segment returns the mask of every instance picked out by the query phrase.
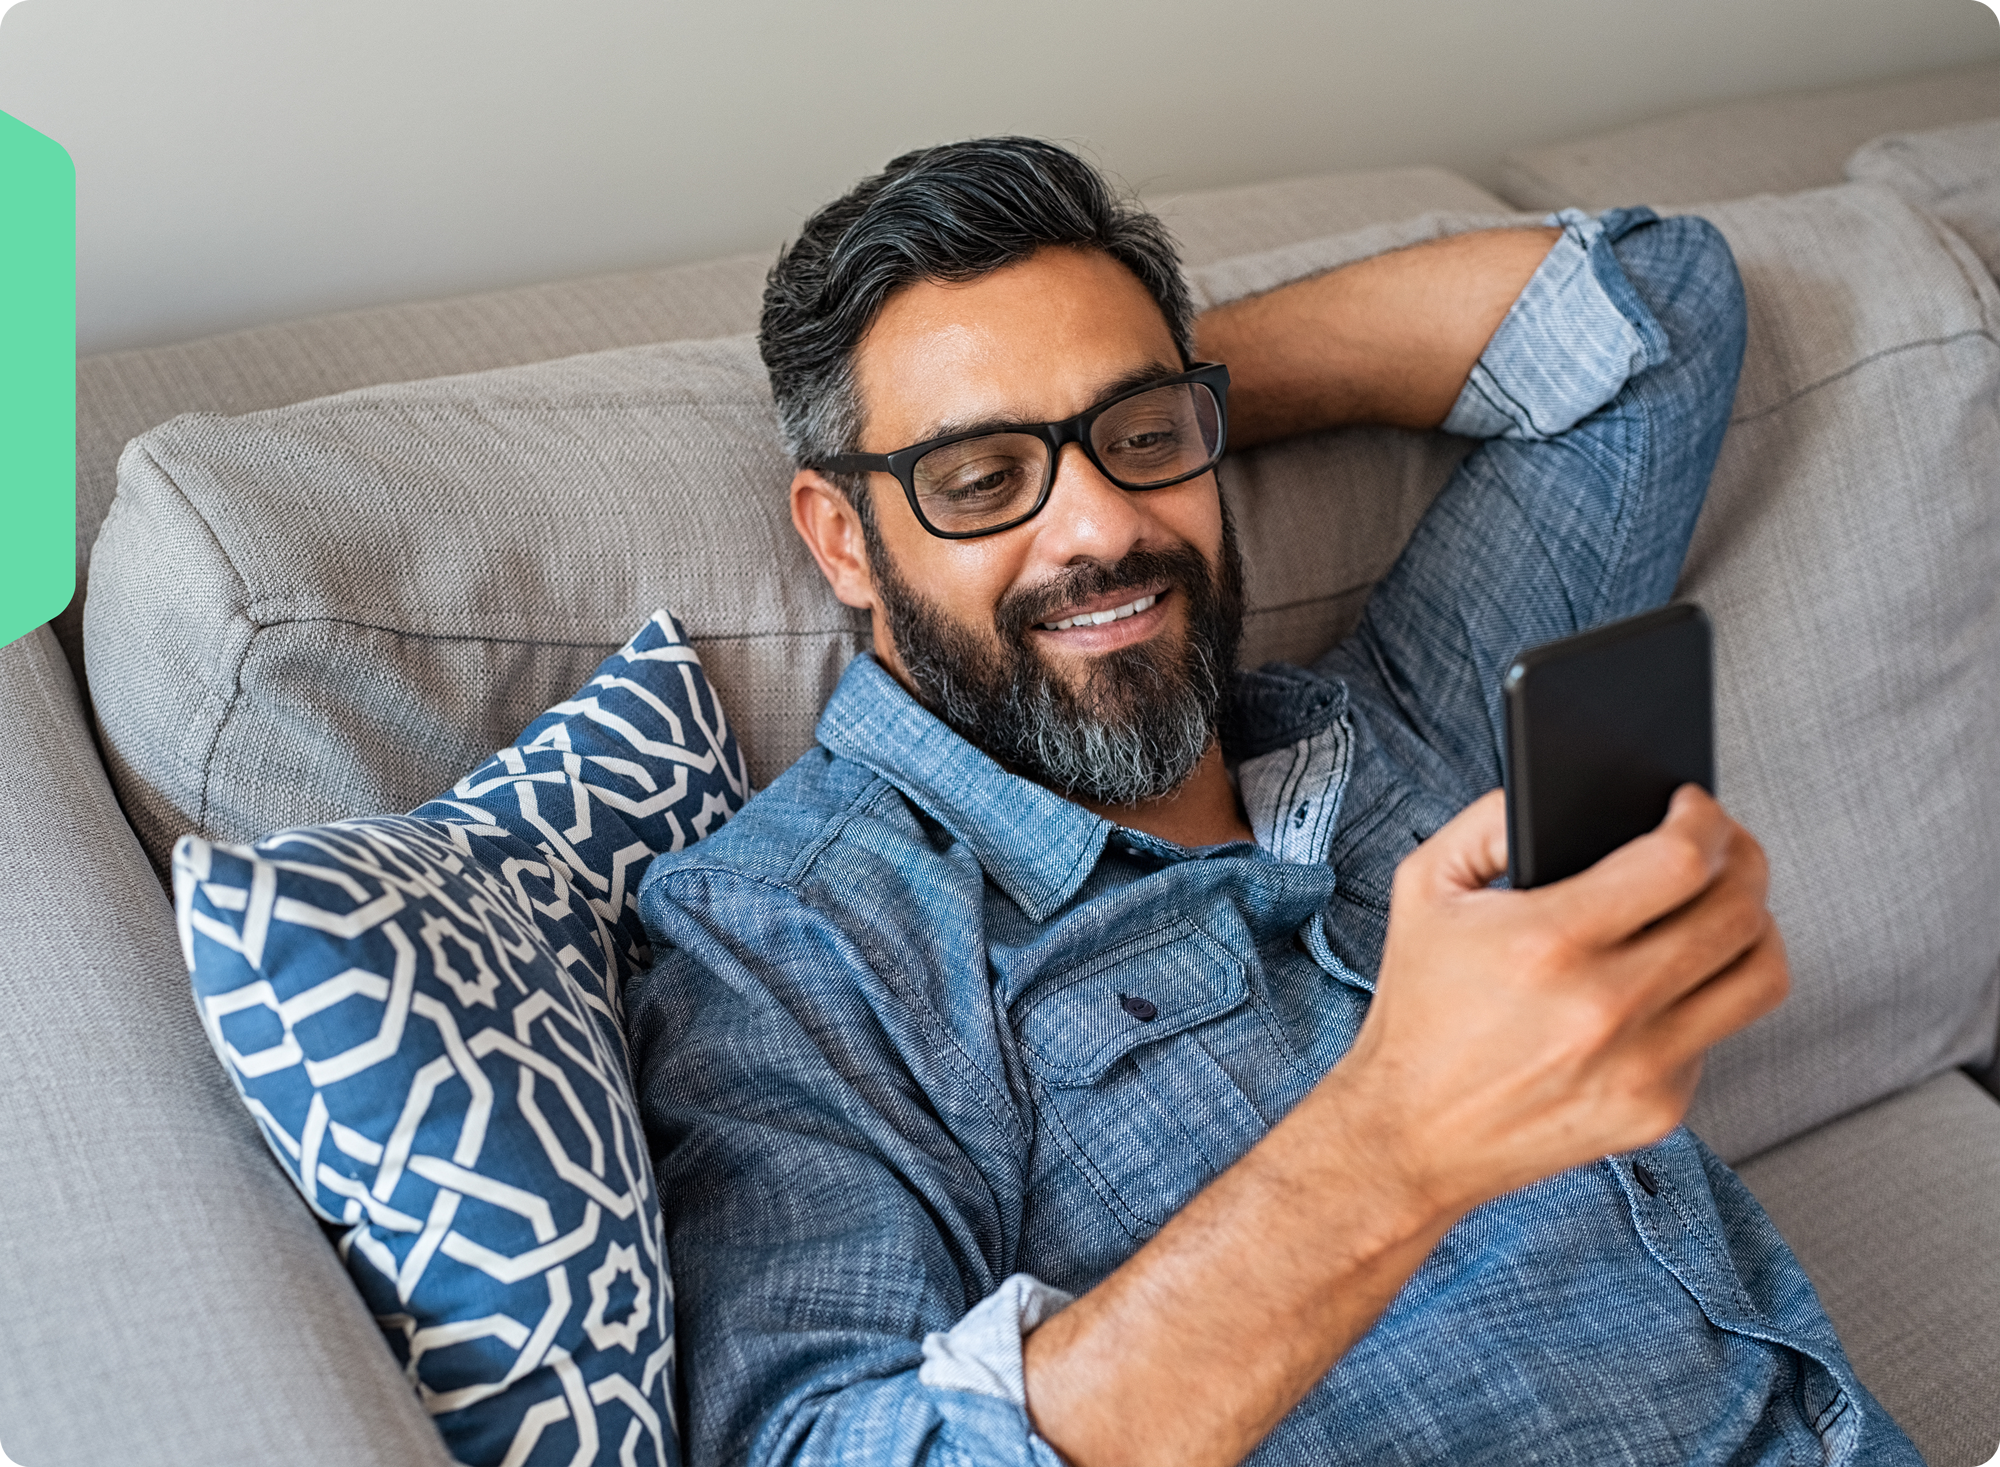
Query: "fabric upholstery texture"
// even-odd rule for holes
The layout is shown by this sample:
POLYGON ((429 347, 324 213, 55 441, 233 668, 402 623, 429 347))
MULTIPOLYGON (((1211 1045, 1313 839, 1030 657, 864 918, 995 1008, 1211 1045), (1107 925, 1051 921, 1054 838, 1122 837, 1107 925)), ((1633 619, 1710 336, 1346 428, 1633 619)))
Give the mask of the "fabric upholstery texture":
POLYGON ((1781 193, 1838 183, 1848 155, 1870 139, 1889 132, 1928 129, 2000 114, 2000 63, 1989 63, 1894 81, 1758 98, 1692 110, 1622 128, 1510 154, 1500 166, 1500 194, 1521 208, 1552 209, 1573 205, 1591 209, 1641 203, 1660 208, 1769 192, 1781 193))
POLYGON ((10 1456, 36 1467, 325 1467, 450 1467, 447 1455, 324 1239, 211 1058, 189 999, 167 900, 119 811, 100 767, 68 663, 46 627, 0 648, 0 727, 21 770, 9 802, 11 879, 0 897, 0 981, 10 1005, 0 1036, 0 1438, 10 1456))
POLYGON ((1437 212, 1479 213, 1505 209, 1506 205, 1493 194, 1455 173, 1434 166, 1302 176, 1147 200, 1176 236, 1185 266, 1196 270, 1236 256, 1437 212))
POLYGON ((470 1464, 675 1464, 673 1301, 660 1200, 636 1104, 625 1033, 624 986, 651 961, 633 894, 652 856, 697 842, 743 806, 749 783, 727 719, 671 615, 660 611, 589 682, 440 797, 411 812, 277 832, 246 848, 183 837, 174 850, 176 916, 197 1002, 213 1046, 309 1206, 339 1232, 338 1251, 455 1457, 470 1464))
POLYGON ((1734 247, 1751 308, 1749 347, 1732 420, 1680 586, 1715 619, 1718 794, 1771 853, 1773 903, 1792 957, 1793 993, 1778 1012, 1714 1049, 1690 1124, 1728 1159, 1747 1155, 1935 1073, 1991 1054, 2000 1018, 2000 467, 2000 294, 1962 243, 1879 186, 1850 186, 1703 208, 1734 247))
POLYGON ((1740 1174, 1770 1214, 1811 1277, 1861 1379, 1911 1436, 1931 1467, 1984 1467, 2000 1448, 2000 1183, 2000 1104, 1957 1071, 1951 1071, 1744 1163, 1740 1174))
POLYGON ((760 252, 683 266, 548 283, 439 300, 357 310, 242 330, 186 343, 94 355, 78 361, 77 595, 56 622, 58 634, 79 673, 90 551, 115 490, 117 462, 127 441, 149 428, 183 412, 246 413, 375 384, 482 370, 641 343, 732 334, 754 328, 768 255, 760 252))
POLYGON ((747 337, 627 349, 494 373, 376 388, 245 418, 182 417, 134 444, 98 550, 99 584, 88 604, 91 681, 109 763, 135 827, 157 862, 184 830, 239 841, 274 828, 408 808, 451 781, 576 687, 628 635, 638 607, 675 605, 732 715, 759 786, 805 749, 823 691, 861 642, 854 615, 834 601, 791 526, 784 490, 790 471, 778 445, 763 370, 747 337))
MULTIPOLYGON (((89 605, 91 678, 113 779, 156 862, 183 829, 240 840, 272 827, 406 807, 504 741, 619 643, 633 606, 675 604, 733 716, 760 787, 810 744, 813 719, 862 629, 832 598, 790 528, 764 378, 747 338, 637 348, 473 376, 379 388, 242 418, 184 417, 135 444, 99 552, 100 584, 89 605)), ((1751 340, 1735 416, 1682 587, 1717 619, 1720 789, 1773 854, 1775 906, 1791 941, 1796 985, 1784 1010, 1717 1049, 1692 1124, 1725 1157, 1740 1157, 1994 1048, 2000 950, 2000 607, 2000 378, 1994 285, 1962 244, 1880 186, 1851 186, 1706 208, 1734 245, 1751 296, 1751 340)), ((1466 445, 1446 437, 1373 430, 1298 439, 1234 457, 1225 465, 1251 577, 1245 663, 1312 657, 1344 631, 1466 445)), ((1510 216, 1431 216, 1226 261, 1193 273, 1204 299, 1228 299, 1414 239, 1510 216)))
MULTIPOLYGON (((1738 1157, 1992 1043, 1992 903, 1993 755, 1991 614, 1958 619, 1994 579, 1975 471, 1996 461, 1989 410, 1964 391, 1992 344, 1991 303, 1969 309, 1970 254, 1948 245, 1958 280, 1888 205, 1818 220, 1806 200, 1702 208, 1730 234, 1749 282, 1753 324, 1744 392, 1685 587, 1721 613, 1780 617, 1769 649, 1721 625, 1723 794, 1772 844, 1796 977, 1793 1001, 1712 1061, 1695 1120, 1711 1143, 1738 1157), (1811 834, 1831 812, 1826 852, 1811 834)), ((9 985, 33 1010, 6 1031, 8 1168, 0 1181, 0 1357, 32 1366, 0 1376, 0 1439, 25 1462, 442 1462, 441 1448, 331 1256, 214 1069, 181 988, 168 911, 99 774, 57 650, 43 631, 0 654, 18 746, 52 748, 47 785, 20 798, 41 862, 79 892, 53 921, 47 885, 24 885, 5 903, 9 985), (112 1076, 66 1070, 49 1040, 79 1025, 112 1076), (73 1156, 95 1157, 166 1208, 75 1178, 73 1156), (64 1300, 113 1325, 82 1342, 45 1288, 60 1275, 64 1300), (237 1288, 205 1290, 192 1312, 178 1280, 216 1277, 221 1258, 237 1288), (140 1245, 152 1264, 121 1262, 71 1283, 76 1257, 126 1258, 140 1245), (66 1231, 35 1230, 57 1198, 66 1231)), ((259 636, 290 714, 267 711, 274 763, 246 757, 238 777, 267 781, 288 813, 243 829, 405 806, 501 743, 622 639, 637 607, 790 600, 776 611, 831 651, 783 656, 711 624, 703 655, 769 768, 854 643, 809 566, 757 520, 691 599, 664 569, 618 563, 647 493, 632 488, 613 506, 590 566, 514 546, 453 585, 461 597, 553 584, 518 640, 395 630, 393 595, 341 613, 279 620, 259 636), (303 809, 308 754, 334 721, 357 721, 402 745, 404 779, 356 757, 333 768, 337 808, 303 809), (755 681, 798 704, 747 706, 722 669, 754 653, 780 665, 755 681), (371 671, 337 686, 317 680, 348 662, 371 671)), ((364 312, 86 360, 79 365, 79 563, 88 555, 124 440, 180 411, 247 412, 381 381, 495 367, 627 344, 748 329, 766 258, 754 257, 364 312)), ((1938 1462, 1984 1462, 1991 1416, 1953 1369, 2000 1354, 1952 1305, 1970 1278, 1996 1277, 1988 1255, 1959 1245, 1991 1211, 1994 1182, 1966 1159, 1987 1113, 1961 1105, 1923 1108, 1864 1157, 1848 1128, 1903 1109, 1899 1096, 1749 1163, 1745 1171, 1806 1261, 1868 1380, 1938 1462), (1796 1153, 1802 1186, 1793 1204, 1768 1179, 1796 1153), (1903 1197, 1940 1199, 1922 1217, 1878 1211, 1903 1197)), ((1846 155, 1876 134, 1928 129, 2000 112, 2000 66, 1708 110, 1518 157, 1507 190, 1519 206, 1695 200, 1837 182, 1846 155)), ((1251 656, 1306 656, 1351 619, 1463 446, 1385 430, 1292 441, 1231 459, 1225 477, 1244 517, 1253 576, 1275 588, 1251 619, 1251 656), (1350 457, 1344 479, 1317 470, 1334 442, 1350 457)), ((1298 205, 1299 235, 1260 234, 1258 190, 1217 191, 1213 238, 1255 253, 1198 274, 1210 300, 1247 293, 1370 251, 1298 205)), ((178 636, 174 668, 224 655, 230 596, 142 577, 121 635, 178 636)), ((199 581, 227 579, 220 542, 186 498, 160 513, 199 581)), ((417 516, 409 536, 357 536, 348 562, 406 553, 450 516, 417 516)), ((374 469, 402 506, 418 505, 436 471, 413 460, 374 469)), ((332 513, 265 528, 246 545, 331 533, 332 513)), ((223 705, 155 708, 159 728, 205 718, 220 741, 223 705)), ((1457 181, 1449 197, 1400 199, 1388 214, 1470 208, 1457 181)), ((80 667, 82 593, 56 627, 80 667)), ((486 556, 471 528, 445 526, 444 550, 486 556)), ((1179 200, 1163 206, 1191 246, 1203 237, 1179 200)), ((492 501, 461 500, 495 516, 513 502, 504 483, 492 501)), ((280 597, 305 597, 281 576, 257 579, 280 597)), ((569 524, 548 498, 533 522, 569 524)))
POLYGON ((1851 180, 1881 183, 1920 210, 1933 214, 1957 232, 1979 256, 1990 272, 2000 276, 2000 115, 1988 120, 1925 132, 1894 134, 1873 140, 1850 157, 1845 170, 1851 180))
MULTIPOLYGON (((110 766, 140 837, 158 864, 183 831, 242 841, 269 829, 408 807, 504 742, 622 641, 636 606, 676 605, 733 717, 759 787, 803 753, 826 693, 864 637, 862 620, 834 600, 791 526, 768 386, 750 337, 631 348, 486 373, 373 388, 243 417, 182 416, 130 447, 98 549, 99 587, 88 603, 91 681, 110 766)), ((1380 430, 1277 445, 1232 459, 1225 476, 1241 500, 1252 587, 1249 659, 1311 656, 1352 619, 1465 446, 1452 439, 1380 430)), ((1450 216, 1431 215, 1280 258, 1295 275, 1455 227, 1450 216)), ((1211 296, 1277 282, 1267 258, 1218 268, 1211 296)))
MULTIPOLYGON (((164 347, 100 354, 80 360, 78 377, 77 596, 56 622, 57 633, 79 674, 90 549, 114 493, 117 462, 128 440, 184 411, 242 414, 375 384, 471 372, 644 343, 723 336, 754 330, 771 250, 710 261, 314 317, 164 347)), ((1189 265, 1433 210, 1504 208, 1494 196, 1445 169, 1422 167, 1318 175, 1178 195, 1160 205, 1180 236, 1189 265)))

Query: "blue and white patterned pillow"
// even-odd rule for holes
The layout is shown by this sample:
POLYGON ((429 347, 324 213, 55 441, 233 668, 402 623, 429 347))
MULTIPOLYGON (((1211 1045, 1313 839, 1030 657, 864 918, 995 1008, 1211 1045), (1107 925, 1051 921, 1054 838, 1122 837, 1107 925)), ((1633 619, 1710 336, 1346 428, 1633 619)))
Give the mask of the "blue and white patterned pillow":
POLYGON ((651 857, 709 834, 748 798, 747 769, 722 711, 676 621, 662 611, 571 700, 558 705, 446 795, 405 816, 358 819, 277 833, 245 849, 184 836, 174 851, 175 907, 197 1003, 211 1040, 278 1157, 318 1216, 339 1227, 340 1253, 456 1458, 470 1464, 676 1467, 680 1456, 672 1411, 673 1311, 661 1213, 636 1107, 622 1027, 622 981, 649 961, 634 894, 651 857))

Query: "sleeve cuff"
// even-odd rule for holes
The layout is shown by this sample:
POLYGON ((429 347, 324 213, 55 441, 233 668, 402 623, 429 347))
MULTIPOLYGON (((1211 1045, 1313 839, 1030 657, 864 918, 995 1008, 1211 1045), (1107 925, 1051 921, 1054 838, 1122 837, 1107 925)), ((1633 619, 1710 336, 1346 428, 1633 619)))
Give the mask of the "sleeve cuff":
POLYGON ((1562 433, 1617 396, 1630 377, 1667 360, 1667 336, 1630 284, 1610 247, 1615 238, 1656 216, 1645 210, 1620 210, 1596 220, 1575 209, 1566 209, 1544 221, 1564 229, 1490 340, 1442 427, 1447 432, 1477 438, 1546 439, 1562 433))
POLYGON ((949 1331, 933 1332, 923 1340, 919 1383, 932 1388, 963 1391, 1004 1400, 1026 1409, 1026 1395, 1022 1353, 1023 1336, 1071 1302, 1074 1297, 1027 1274, 1015 1274, 971 1310, 949 1331))

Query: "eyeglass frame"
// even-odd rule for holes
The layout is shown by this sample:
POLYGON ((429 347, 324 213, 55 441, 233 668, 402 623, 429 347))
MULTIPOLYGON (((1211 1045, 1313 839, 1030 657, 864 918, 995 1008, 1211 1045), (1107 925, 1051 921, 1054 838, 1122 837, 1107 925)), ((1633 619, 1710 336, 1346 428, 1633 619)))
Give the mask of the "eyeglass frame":
POLYGON ((1050 500, 1063 447, 1074 441, 1107 480, 1126 492, 1143 493, 1187 482, 1213 470, 1227 448, 1229 372, 1223 363, 1194 363, 1185 371, 1131 387, 1102 400, 1069 419, 1056 422, 997 425, 940 436, 885 454, 846 454, 829 457, 819 468, 832 473, 888 472, 897 479, 920 526, 935 537, 952 540, 983 537, 1015 528, 1038 515, 1050 500), (914 467, 925 455, 958 442, 1011 433, 1038 435, 1050 448, 1043 486, 1033 506, 1015 518, 993 526, 972 530, 946 531, 932 525, 921 508, 914 480, 914 467), (1213 455, 1197 469, 1157 483, 1135 486, 1122 482, 1104 465, 1088 435, 1097 418, 1120 403, 1144 393, 1182 384, 1206 386, 1217 406, 1217 441, 1213 455))

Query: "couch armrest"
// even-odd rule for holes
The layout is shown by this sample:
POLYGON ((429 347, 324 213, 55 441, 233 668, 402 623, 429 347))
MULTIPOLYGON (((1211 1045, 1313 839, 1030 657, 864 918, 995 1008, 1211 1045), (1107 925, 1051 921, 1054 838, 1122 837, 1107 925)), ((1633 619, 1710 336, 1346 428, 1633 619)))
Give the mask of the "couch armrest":
POLYGON ((0 1437, 9 1455, 34 1467, 97 1464, 369 1464, 445 1467, 450 1460, 325 1238, 271 1157, 208 1047, 193 1010, 169 903, 108 787, 68 664, 48 626, 0 649, 0 743, 17 759, 7 836, 13 875, 0 885, 0 985, 8 1016, 0 1031, 0 1437))

